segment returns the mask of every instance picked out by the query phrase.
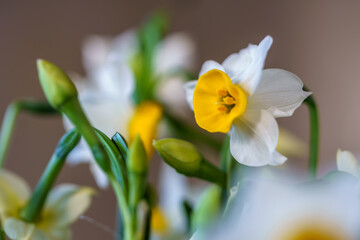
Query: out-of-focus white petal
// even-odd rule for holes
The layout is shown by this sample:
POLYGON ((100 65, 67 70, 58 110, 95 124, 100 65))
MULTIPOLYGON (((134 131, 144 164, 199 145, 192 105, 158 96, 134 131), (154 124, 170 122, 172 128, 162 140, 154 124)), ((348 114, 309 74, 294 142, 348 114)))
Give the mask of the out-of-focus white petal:
POLYGON ((253 111, 249 110, 240 118, 235 120, 231 129, 230 142, 230 149, 231 153, 236 160, 241 163, 250 166, 262 166, 270 164, 275 165, 283 163, 286 159, 282 155, 275 153, 275 148, 277 144, 279 131, 277 123, 271 114, 263 110, 259 111, 253 111))
POLYGON ((30 188, 24 180, 18 176, 4 169, 0 171, 0 215, 12 215, 14 212, 18 211, 19 207, 23 207, 30 195, 30 188))
POLYGON ((71 233, 69 229, 70 228, 64 227, 66 228, 62 228, 46 229, 40 229, 48 236, 48 240, 70 240, 71 238, 71 233))
POLYGON ((108 137, 112 137, 115 132, 117 131, 126 136, 128 135, 127 129, 129 120, 132 115, 133 111, 133 107, 128 99, 121 98, 121 96, 117 97, 94 93, 83 93, 79 99, 81 104, 84 110, 92 125, 100 130, 105 133, 108 137))
POLYGON ((186 100, 192 110, 193 108, 193 98, 194 92, 197 82, 197 80, 193 80, 195 81, 190 81, 186 83, 183 85, 186 92, 186 100))
POLYGON ((108 38, 100 36, 91 36, 87 38, 83 44, 83 63, 85 68, 88 73, 90 73, 95 69, 101 66, 106 61, 110 46, 110 38, 108 38))
POLYGON ((96 160, 91 160, 90 165, 90 170, 94 177, 97 184, 100 188, 105 189, 107 188, 109 184, 107 176, 104 172, 98 165, 95 161, 96 160))
POLYGON ((260 80, 262 71, 264 66, 265 59, 268 51, 272 44, 273 40, 269 35, 262 40, 258 46, 250 44, 247 48, 240 50, 239 53, 235 53, 226 58, 222 64, 226 72, 229 76, 233 83, 239 84, 250 96, 254 93, 260 80))
POLYGON ((212 60, 209 60, 205 61, 201 68, 199 75, 199 77, 209 71, 213 69, 217 69, 222 71, 225 72, 225 71, 224 67, 217 62, 212 60))
POLYGON ((176 71, 180 69, 191 69, 194 63, 195 57, 195 44, 189 35, 180 32, 178 33, 174 33, 167 37, 161 42, 160 42, 155 51, 155 74, 168 74, 176 71))
POLYGON ((45 204, 43 212, 43 216, 44 221, 55 228, 65 227, 76 221, 77 218, 87 210, 91 203, 91 199, 95 192, 92 188, 86 187, 80 187, 75 185, 66 184, 55 187, 50 193, 45 204))
POLYGON ((166 164, 162 164, 160 183, 160 189, 161 193, 160 204, 167 216, 170 221, 170 225, 172 229, 181 232, 185 230, 186 225, 186 221, 184 217, 183 209, 182 204, 186 197, 188 188, 187 184, 186 179, 183 175, 178 174, 174 169, 170 167, 166 164))
POLYGON ((34 224, 27 223, 17 219, 13 218, 9 218, 5 220, 4 225, 4 230, 7 235, 10 239, 17 240, 49 240, 49 238, 42 232, 38 229, 36 228, 34 224))
POLYGON ((358 178, 360 178, 360 170, 358 161, 352 153, 348 151, 343 151, 339 149, 337 152, 337 167, 339 171, 347 172, 348 173, 358 178))
POLYGON ((133 73, 128 64, 124 61, 115 59, 111 59, 101 66, 97 70, 94 74, 93 80, 97 88, 97 91, 109 95, 116 96, 120 96, 125 99, 130 99, 133 92, 135 82, 133 73))
POLYGON ((109 53, 109 58, 115 60, 120 60, 126 62, 131 61, 132 58, 136 55, 139 50, 139 44, 136 31, 135 29, 129 29, 114 38, 111 43, 109 53))
POLYGON ((252 96, 248 98, 248 102, 247 109, 262 109, 266 110, 271 113, 275 117, 284 117, 291 116, 295 110, 297 108, 302 104, 303 100, 307 98, 312 93, 303 91, 303 83, 297 76, 290 72, 280 69, 265 69, 262 74, 261 80, 256 90, 252 96))

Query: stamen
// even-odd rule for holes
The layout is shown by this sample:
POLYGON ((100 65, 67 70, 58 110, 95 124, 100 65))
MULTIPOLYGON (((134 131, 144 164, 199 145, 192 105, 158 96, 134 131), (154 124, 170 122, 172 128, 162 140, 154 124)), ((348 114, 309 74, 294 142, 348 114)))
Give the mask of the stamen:
POLYGON ((228 108, 226 106, 222 105, 223 106, 219 106, 218 109, 219 111, 223 112, 227 112, 228 108))
POLYGON ((223 100, 226 105, 230 105, 235 104, 235 99, 232 97, 226 96, 228 97, 224 97, 223 100))
POLYGON ((228 95, 227 91, 223 89, 219 90, 218 91, 218 95, 225 97, 228 95))

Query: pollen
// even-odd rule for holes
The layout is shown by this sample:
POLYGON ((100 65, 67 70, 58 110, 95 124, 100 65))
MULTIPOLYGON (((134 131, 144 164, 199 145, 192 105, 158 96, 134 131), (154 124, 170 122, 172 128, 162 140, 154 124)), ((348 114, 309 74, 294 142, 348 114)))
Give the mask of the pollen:
POLYGON ((219 96, 225 97, 229 94, 228 93, 225 89, 219 89, 221 90, 217 90, 219 91, 217 92, 219 96))
POLYGON ((227 107, 222 105, 223 106, 219 106, 218 109, 220 112, 227 112, 228 110, 228 108, 227 107))
POLYGON ((235 99, 233 97, 227 96, 228 97, 224 97, 223 100, 226 105, 230 105, 235 104, 235 99))

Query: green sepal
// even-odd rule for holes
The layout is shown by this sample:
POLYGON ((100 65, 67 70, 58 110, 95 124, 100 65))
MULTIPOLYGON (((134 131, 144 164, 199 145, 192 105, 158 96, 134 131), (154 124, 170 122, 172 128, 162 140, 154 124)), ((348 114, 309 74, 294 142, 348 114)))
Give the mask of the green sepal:
POLYGON ((178 172, 187 176, 191 177, 195 177, 215 183, 219 184, 220 186, 225 187, 226 183, 226 177, 224 172, 212 164, 204 158, 194 145, 186 141, 178 139, 172 138, 168 138, 157 141, 154 141, 153 145, 154 147, 166 163, 167 163, 172 167, 178 172))
POLYGON ((128 175, 126 171, 126 165, 125 161, 122 156, 122 155, 116 146, 115 143, 110 140, 104 133, 99 130, 95 128, 94 129, 98 137, 105 148, 105 150, 107 153, 109 157, 110 161, 111 170, 117 180, 121 185, 123 189, 125 196, 127 196, 129 187, 128 179, 128 175))
POLYGON ((112 138, 112 140, 122 155, 126 163, 128 160, 128 154, 129 152, 128 145, 125 139, 120 133, 116 132, 112 138))
POLYGON ((80 141, 81 137, 77 130, 73 129, 64 135, 59 142, 53 154, 35 189, 25 207, 21 210, 20 215, 23 220, 27 222, 34 222, 39 217, 44 204, 48 194, 53 185, 65 162, 67 156, 80 141))

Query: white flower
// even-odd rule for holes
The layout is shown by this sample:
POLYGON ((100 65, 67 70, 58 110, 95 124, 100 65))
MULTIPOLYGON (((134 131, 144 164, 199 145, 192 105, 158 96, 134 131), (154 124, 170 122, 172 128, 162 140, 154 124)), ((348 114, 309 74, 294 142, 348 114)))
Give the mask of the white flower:
POLYGON ((360 169, 358 161, 352 153, 348 151, 343 151, 339 149, 337 152, 337 167, 339 171, 342 171, 350 174, 359 179, 360 179, 360 169))
POLYGON ((23 240, 66 240, 71 239, 69 226, 78 219, 78 217, 84 213, 90 205, 92 196, 94 195, 94 190, 88 187, 80 187, 73 185, 61 185, 55 188, 50 192, 43 208, 40 219, 33 223, 28 223, 22 220, 19 216, 19 212, 25 205, 29 199, 30 195, 30 188, 23 179, 8 171, 2 170, 0 172, 0 215, 4 230, 7 235, 10 239, 23 240))
POLYGON ((185 84, 188 103, 194 111, 195 118, 199 126, 210 132, 221 132, 230 134, 230 150, 234 158, 240 163, 251 166, 276 165, 281 164, 288 159, 275 150, 278 140, 279 130, 275 118, 291 116, 296 108, 300 106, 303 100, 312 93, 302 91, 303 84, 299 78, 292 73, 279 69, 271 69, 263 70, 265 58, 273 40, 269 35, 258 45, 251 45, 227 57, 222 64, 209 60, 204 63, 200 72, 198 81, 193 81, 185 84))
MULTIPOLYGON (((325 239, 340 240, 352 240, 359 239, 360 210, 359 191, 358 185, 348 181, 341 181, 330 183, 325 183, 311 186, 291 185, 277 182, 265 181, 258 181, 256 182, 248 183, 248 189, 238 189, 239 193, 236 198, 232 203, 224 219, 205 233, 198 232, 193 238, 195 240, 203 240, 201 239, 214 240, 220 239, 229 240, 241 239, 262 240, 288 240, 311 239, 321 240, 325 239)), ((247 186, 243 184, 242 187, 247 186)))
MULTIPOLYGON (((130 120, 133 119, 137 111, 132 101, 132 96, 135 86, 135 78, 131 65, 139 52, 139 46, 136 32, 133 30, 129 30, 112 39, 98 36, 94 36, 90 38, 85 42, 83 51, 84 61, 84 65, 89 79, 85 81, 75 77, 75 82, 78 88, 80 101, 92 125, 105 133, 108 137, 112 137, 116 131, 120 132, 128 141, 132 134, 129 129, 130 120)), ((183 33, 174 33, 159 43, 155 51, 154 60, 154 67, 153 71, 157 79, 162 83, 166 83, 177 70, 185 69, 189 69, 193 62, 195 49, 194 44, 190 38, 183 33)), ((103 172, 96 164, 89 150, 83 140, 79 145, 69 156, 69 162, 73 164, 84 162, 90 162, 90 168, 99 186, 103 188, 107 187, 108 183, 106 176, 103 172)), ((151 110, 148 103, 146 109, 153 112, 153 118, 151 123, 158 121, 159 107, 153 104, 151 110)), ((64 124, 67 131, 74 126, 65 118, 64 124)), ((150 144, 146 144, 141 132, 140 135, 145 144, 150 146, 153 139, 147 140, 150 144)), ((166 102, 166 97, 158 96, 166 102)))

